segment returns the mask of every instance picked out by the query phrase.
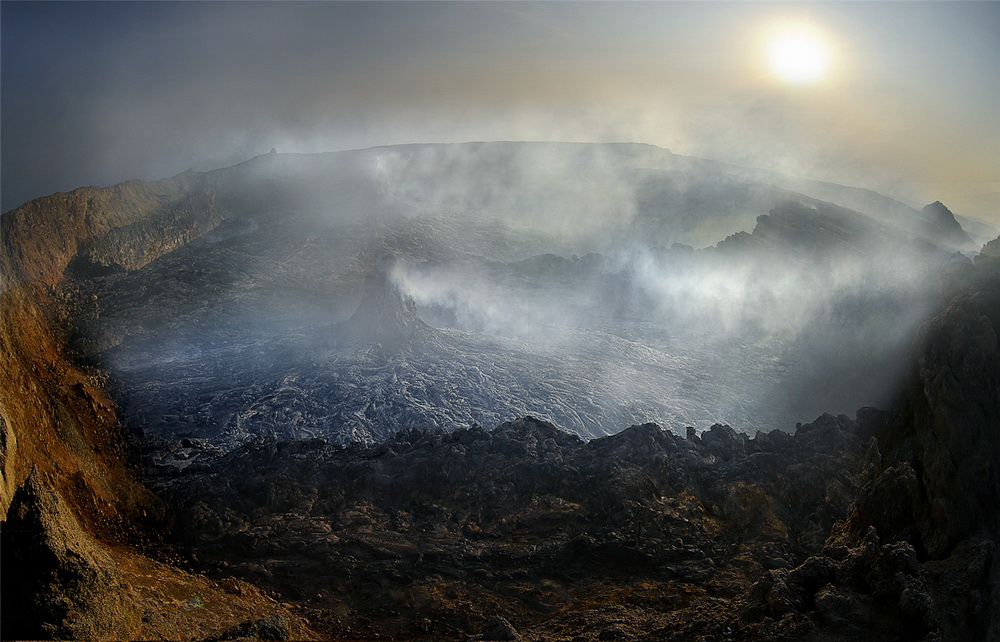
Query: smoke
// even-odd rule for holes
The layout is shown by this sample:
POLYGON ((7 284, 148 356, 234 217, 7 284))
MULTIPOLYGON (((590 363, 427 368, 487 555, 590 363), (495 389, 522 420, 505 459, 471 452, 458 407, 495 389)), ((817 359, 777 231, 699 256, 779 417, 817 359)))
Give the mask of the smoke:
POLYGON ((351 435, 371 439, 405 425, 488 423, 531 412, 586 435, 607 434, 635 422, 654 421, 676 430, 722 422, 744 431, 790 427, 824 412, 851 413, 863 405, 885 406, 891 401, 914 334, 935 296, 936 272, 949 253, 934 247, 918 213, 875 194, 862 199, 857 190, 799 181, 800 194, 779 176, 676 155, 657 147, 627 144, 476 143, 457 145, 416 145, 317 155, 269 154, 212 177, 214 197, 235 216, 208 235, 137 270, 93 282, 101 315, 80 320, 81 334, 106 334, 104 360, 124 381, 134 412, 181 418, 176 427, 157 420, 155 431, 215 435, 237 417, 255 413, 252 431, 283 431, 290 420, 303 435, 351 429, 351 435), (385 275, 404 297, 364 298, 372 274, 385 275), (357 329, 393 326, 393 318, 405 326, 391 338, 357 329), (835 198, 863 204, 864 212, 831 204, 835 198), (411 298, 422 323, 416 323, 405 297, 411 298))
MULTIPOLYGON (((613 403, 642 404, 637 391, 660 386, 663 404, 652 420, 682 409, 745 429, 750 425, 784 427, 824 411, 851 412, 863 405, 889 404, 916 329, 927 314, 935 294, 936 269, 948 254, 900 233, 897 218, 874 208, 872 214, 856 212, 753 181, 748 173, 640 146, 588 146, 497 143, 392 150, 380 153, 375 160, 380 188, 390 201, 406 203, 408 215, 443 233, 456 257, 433 260, 402 256, 391 274, 399 289, 414 299, 424 319, 435 326, 520 340, 527 350, 572 361, 583 355, 613 403), (518 252, 488 254, 475 227, 487 222, 503 225, 518 252), (715 237, 718 242, 699 250, 675 242, 715 237), (608 354, 593 352, 601 344, 608 354)), ((858 194, 846 189, 839 195, 849 201, 858 194)), ((868 205, 884 205, 887 199, 874 198, 868 205)))
POLYGON ((402 292, 414 299, 425 319, 433 323, 479 334, 496 335, 528 341, 546 352, 558 347, 573 349, 573 329, 587 326, 586 319, 594 313, 592 286, 578 284, 553 296, 552 284, 541 284, 522 287, 469 265, 421 266, 399 262, 392 273, 392 278, 402 292))
POLYGON ((379 155, 376 164, 388 197, 426 212, 453 212, 481 220, 498 222, 526 234, 543 235, 566 247, 581 246, 586 240, 611 228, 629 227, 635 216, 635 182, 626 175, 635 159, 623 165, 614 148, 567 144, 541 144, 531 145, 498 143, 486 146, 475 144, 455 146, 421 146, 412 150, 389 151, 379 155))

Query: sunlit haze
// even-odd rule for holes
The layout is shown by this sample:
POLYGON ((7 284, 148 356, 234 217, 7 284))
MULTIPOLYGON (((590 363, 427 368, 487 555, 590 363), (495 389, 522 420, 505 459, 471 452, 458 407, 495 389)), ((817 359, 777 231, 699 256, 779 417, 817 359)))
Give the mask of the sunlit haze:
POLYGON ((2 206, 5 211, 35 197, 88 184, 108 185, 132 178, 157 179, 189 169, 204 170, 229 165, 275 147, 281 152, 318 152, 411 142, 494 140, 630 141, 654 144, 675 152, 877 190, 916 206, 940 199, 957 213, 997 221, 1000 177, 1000 77, 996 72, 1000 2, 887 3, 562 3, 388 3, 116 3, 2 2, 2 206), (791 24, 809 27, 770 36, 777 27, 791 24))
POLYGON ((828 46, 819 35, 803 27, 791 26, 771 36, 767 49, 768 62, 772 71, 782 79, 794 83, 808 83, 820 81, 826 77, 831 63, 831 52, 828 46))

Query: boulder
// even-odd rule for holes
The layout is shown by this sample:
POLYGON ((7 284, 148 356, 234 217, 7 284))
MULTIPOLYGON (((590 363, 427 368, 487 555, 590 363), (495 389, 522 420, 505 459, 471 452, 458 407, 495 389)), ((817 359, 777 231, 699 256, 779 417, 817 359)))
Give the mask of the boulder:
POLYGON ((7 639, 129 639, 139 617, 129 598, 123 577, 114 559, 82 527, 72 511, 55 491, 43 482, 37 469, 33 469, 22 486, 14 493, 2 531, 2 590, 4 597, 5 616, 2 620, 2 638, 7 639))

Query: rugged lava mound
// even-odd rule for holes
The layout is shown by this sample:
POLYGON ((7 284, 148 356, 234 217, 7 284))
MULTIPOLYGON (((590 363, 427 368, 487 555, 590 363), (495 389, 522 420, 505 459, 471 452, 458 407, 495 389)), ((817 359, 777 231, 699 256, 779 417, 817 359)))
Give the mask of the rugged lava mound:
MULTIPOLYGON (((275 589, 309 610, 331 635, 404 639, 463 639, 492 617, 503 616, 529 639, 569 639, 579 634, 606 635, 619 623, 628 636, 661 635, 669 614, 706 599, 728 601, 748 590, 767 568, 790 572, 823 547, 824 538, 856 494, 863 427, 851 419, 826 415, 800 429, 794 437, 779 430, 750 439, 723 425, 685 439, 647 423, 589 443, 532 417, 505 424, 494 430, 408 431, 372 447, 343 447, 320 440, 257 441, 224 455, 201 441, 151 449, 148 479, 172 509, 172 537, 211 574, 231 574, 275 589)), ((836 561, 820 563, 826 580, 833 580, 836 561)), ((809 618, 796 614, 798 629, 808 630, 809 618)), ((748 631, 771 629, 755 623, 748 631)))

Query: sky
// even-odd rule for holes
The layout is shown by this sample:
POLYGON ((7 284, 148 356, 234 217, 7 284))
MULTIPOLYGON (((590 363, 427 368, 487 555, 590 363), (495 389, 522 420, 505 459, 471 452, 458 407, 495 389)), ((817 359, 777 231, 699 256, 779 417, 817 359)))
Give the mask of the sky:
POLYGON ((1000 223, 1000 2, 358 2, 4 2, 0 3, 0 208, 5 212, 33 198, 86 185, 110 185, 133 178, 148 180, 227 166, 275 148, 280 152, 317 152, 406 143, 494 140, 628 141, 658 145, 679 153, 874 189, 918 206, 939 199, 957 213, 1000 223), (827 70, 811 82, 794 82, 778 73, 766 54, 777 32, 789 28, 810 33, 830 62, 827 70))

